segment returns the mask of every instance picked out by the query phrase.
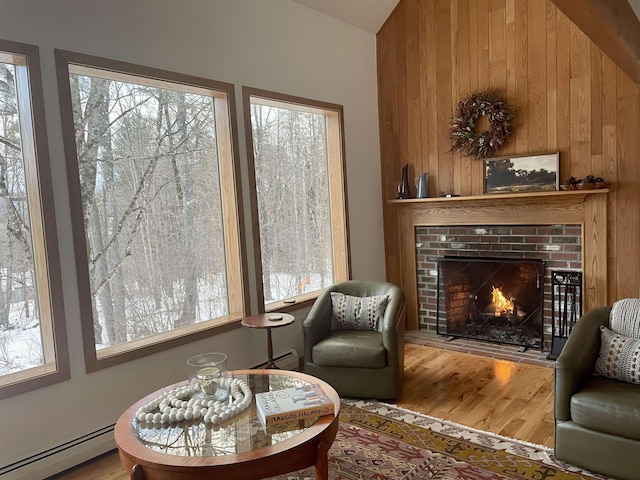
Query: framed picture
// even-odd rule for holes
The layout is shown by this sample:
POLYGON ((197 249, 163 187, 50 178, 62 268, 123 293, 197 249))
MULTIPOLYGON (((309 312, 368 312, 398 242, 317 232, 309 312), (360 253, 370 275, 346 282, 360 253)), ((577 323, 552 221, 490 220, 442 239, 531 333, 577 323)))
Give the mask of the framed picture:
POLYGON ((529 156, 517 156, 485 159, 484 194, 506 193, 519 193, 539 191, 557 191, 559 187, 559 152, 549 154, 544 154, 529 156))

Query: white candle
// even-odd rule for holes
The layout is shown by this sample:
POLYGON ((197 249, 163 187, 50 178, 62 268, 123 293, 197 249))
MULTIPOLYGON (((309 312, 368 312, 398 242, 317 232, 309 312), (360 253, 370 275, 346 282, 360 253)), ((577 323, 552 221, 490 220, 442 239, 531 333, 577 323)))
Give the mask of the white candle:
POLYGON ((211 366, 207 366, 209 367, 204 367, 198 370, 196 374, 196 379, 199 385, 201 390, 205 395, 210 396, 215 394, 218 388, 221 376, 221 372, 219 368, 211 366))

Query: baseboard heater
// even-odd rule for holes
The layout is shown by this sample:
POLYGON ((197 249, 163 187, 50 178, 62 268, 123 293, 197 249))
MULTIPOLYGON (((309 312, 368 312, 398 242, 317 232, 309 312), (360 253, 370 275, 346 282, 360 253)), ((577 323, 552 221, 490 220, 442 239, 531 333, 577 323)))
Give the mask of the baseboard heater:
POLYGON ((113 434, 115 423, 56 446, 7 465, 0 466, 0 479, 5 480, 26 480, 43 479, 66 470, 114 449, 115 443, 113 434))
MULTIPOLYGON (((295 349, 291 349, 274 357, 274 361, 277 367, 284 370, 297 370, 299 367, 299 355, 295 349)), ((266 361, 254 366, 250 368, 254 369, 258 369, 263 368, 267 365, 268 361, 266 361)))
MULTIPOLYGON (((0 466, 0 479, 5 480, 24 480, 43 479, 59 473, 92 459, 116 448, 113 434, 115 423, 33 455, 7 465, 0 466)), ((295 349, 291 349, 274 357, 274 361, 279 368, 285 370, 297 370, 299 366, 299 355, 295 349)), ((251 367, 255 369, 264 368, 267 363, 266 361, 251 367)))

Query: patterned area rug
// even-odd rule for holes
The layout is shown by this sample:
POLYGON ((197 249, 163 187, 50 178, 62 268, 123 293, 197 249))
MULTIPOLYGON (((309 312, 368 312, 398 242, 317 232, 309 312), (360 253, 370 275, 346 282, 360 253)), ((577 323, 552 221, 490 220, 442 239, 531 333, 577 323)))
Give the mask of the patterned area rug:
MULTIPOLYGON (((338 433, 329 453, 329 479, 334 480, 381 480, 386 479, 415 480, 419 479, 442 480, 558 480, 601 479, 605 477, 579 470, 555 459, 551 450, 545 447, 498 436, 381 403, 368 401, 343 400, 340 415, 340 425, 338 433)), ((314 468, 272 478, 279 480, 314 480, 314 468)))

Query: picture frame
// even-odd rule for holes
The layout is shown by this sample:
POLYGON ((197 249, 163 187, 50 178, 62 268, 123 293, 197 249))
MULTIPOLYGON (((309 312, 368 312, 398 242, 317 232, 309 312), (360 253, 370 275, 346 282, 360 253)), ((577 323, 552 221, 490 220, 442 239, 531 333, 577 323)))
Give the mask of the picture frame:
POLYGON ((515 193, 521 193, 543 191, 559 191, 559 152, 554 153, 520 156, 501 157, 485 159, 484 178, 484 194, 515 193))

